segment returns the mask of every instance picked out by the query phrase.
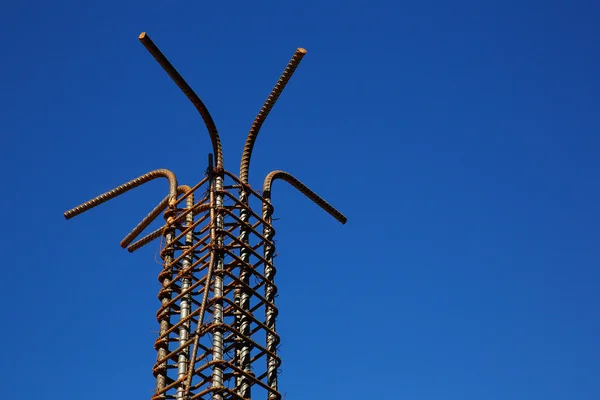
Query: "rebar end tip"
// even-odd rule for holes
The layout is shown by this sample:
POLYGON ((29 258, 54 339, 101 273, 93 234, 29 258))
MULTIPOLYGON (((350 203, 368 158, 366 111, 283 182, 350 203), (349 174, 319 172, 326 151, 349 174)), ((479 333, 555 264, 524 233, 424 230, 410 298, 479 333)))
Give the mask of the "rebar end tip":
POLYGON ((299 53, 306 54, 307 52, 307 50, 303 48, 298 48, 297 51, 299 53))
POLYGON ((147 35, 146 32, 142 32, 138 37, 139 40, 143 40, 146 39, 147 35))

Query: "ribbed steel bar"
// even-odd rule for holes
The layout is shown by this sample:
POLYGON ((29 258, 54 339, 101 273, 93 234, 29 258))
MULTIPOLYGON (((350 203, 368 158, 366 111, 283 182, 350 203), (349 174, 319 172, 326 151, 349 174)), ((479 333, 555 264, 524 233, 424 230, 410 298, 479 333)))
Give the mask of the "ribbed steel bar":
MULTIPOLYGON (((129 252, 133 252, 137 250, 151 242, 156 239, 162 236, 162 232, 163 233, 166 226, 163 226, 148 234, 127 247, 129 252)), ((200 205, 196 204, 193 209, 194 213, 200 213, 206 211, 208 208, 208 206, 204 204, 200 205)))
MULTIPOLYGON (((248 250, 250 233, 247 227, 249 221, 250 215, 248 211, 248 196, 246 191, 242 188, 239 192, 239 199, 242 206, 240 209, 240 233, 239 240, 243 243, 240 247, 240 259, 244 262, 239 264, 239 273, 240 279, 245 285, 249 285, 250 275, 247 265, 250 259, 250 253, 248 250)), ((251 345, 246 341, 238 339, 236 349, 236 358, 239 368, 250 374, 250 359, 251 345)), ((247 311, 250 307, 250 299, 252 294, 247 290, 243 289, 236 289, 235 297, 235 301, 242 310, 247 311)), ((236 385, 239 395, 244 398, 251 398, 251 394, 250 383, 245 375, 238 375, 236 378, 236 385)), ((236 314, 236 326, 244 335, 248 336, 250 329, 250 322, 246 314, 242 312, 236 314)))
MULTIPOLYGON (((240 168, 240 178, 242 185, 239 194, 241 203, 246 206, 240 209, 240 218, 242 222, 240 226, 240 240, 245 244, 240 247, 240 258, 245 262, 240 267, 240 279, 244 282, 248 282, 250 275, 245 265, 249 261, 250 253, 246 250, 249 243, 249 233, 246 226, 249 219, 248 206, 248 196, 244 187, 248 182, 249 166, 253 148, 260 129, 302 59, 306 53, 306 49, 298 48, 284 70, 253 122, 249 131, 243 151, 240 168)), ((251 348, 250 344, 239 339, 236 351, 236 357, 240 369, 250 373, 250 360, 251 348)), ((245 375, 238 375, 235 380, 239 395, 245 398, 251 398, 250 386, 252 386, 245 375)), ((236 290, 236 301, 243 310, 249 310, 251 294, 243 290, 236 290)), ((243 334, 248 334, 250 327, 249 321, 243 312, 236 315, 236 325, 243 334)))
MULTIPOLYGON (((180 347, 185 346, 185 348, 178 352, 178 373, 177 378, 180 383, 177 388, 176 400, 186 400, 185 391, 184 380, 187 375, 187 370, 189 362, 189 345, 186 345, 189 339, 190 327, 190 321, 187 321, 190 311, 192 299, 190 288, 192 276, 191 266, 192 264, 192 253, 190 253, 182 259, 182 283, 181 288, 182 298, 180 302, 180 322, 182 322, 179 329, 179 343, 180 347)), ((193 231, 191 228, 194 223, 194 215, 192 211, 186 213, 186 227, 189 228, 185 236, 185 243, 186 249, 193 245, 193 231)), ((194 206, 194 194, 190 193, 186 200, 186 208, 191 211, 194 206)))
POLYGON ((194 340, 192 346, 192 350, 190 358, 190 367, 187 374, 184 387, 185 389, 185 397, 189 399, 193 376, 195 372, 195 368, 194 367, 200 345, 200 337, 201 329, 204 328, 204 320, 208 298, 209 290, 213 276, 215 259, 211 252, 209 264, 206 274, 205 287, 204 285, 203 295, 198 315, 198 321, 196 330, 194 333, 194 340))
MULTIPOLYGON (((217 241, 217 226, 215 222, 217 218, 216 209, 215 211, 216 203, 215 188, 216 184, 213 179, 213 171, 208 171, 209 185, 209 201, 210 223, 210 247, 209 264, 207 270, 205 283, 200 307, 198 317, 198 321, 194 335, 194 340, 192 346, 192 350, 190 358, 190 366, 188 370, 184 387, 185 391, 185 397, 189 399, 192 385, 192 381, 195 370, 195 364, 198 350, 200 346, 200 332, 203 326, 211 283, 213 279, 213 274, 215 270, 215 265, 218 263, 219 257, 216 253, 215 244, 217 241)), ((222 285, 222 277, 219 285, 222 285)), ((208 169, 212 168, 211 164, 208 169)), ((215 284, 216 287, 216 279, 215 284)))
POLYGON ((290 79, 306 53, 306 49, 298 48, 284 70, 282 74, 263 105, 252 124, 245 143, 242 156, 240 168, 240 180, 244 183, 248 184, 248 175, 251 156, 254 145, 259 132, 264 122, 290 79))
MULTIPOLYGON (((213 323, 216 325, 223 324, 224 320, 222 295, 223 297, 223 280, 224 262, 222 249, 223 245, 223 234, 224 222, 221 210, 223 206, 223 196, 221 192, 223 189, 223 177, 222 173, 217 172, 214 177, 214 217, 213 221, 215 232, 214 247, 212 251, 215 252, 215 269, 214 290, 213 323)), ((220 390, 223 386, 223 368, 218 362, 223 361, 223 351, 224 345, 222 329, 216 329, 213 333, 213 362, 215 362, 212 375, 212 385, 215 389, 212 396, 213 400, 222 400, 223 396, 220 390)))
MULTIPOLYGON (((168 383, 168 366, 165 358, 169 351, 169 343, 167 331, 170 325, 170 314, 167 312, 162 312, 158 315, 159 329, 159 336, 155 343, 155 347, 157 351, 157 361, 153 369, 153 373, 156 379, 156 391, 151 400, 162 400, 166 399, 165 391, 168 383)), ((172 280, 173 270, 172 266, 173 252, 172 242, 175 235, 175 228, 172 222, 174 216, 172 212, 165 213, 166 227, 164 232, 165 242, 165 251, 162 252, 163 262, 163 269, 159 275, 159 281, 162 287, 159 293, 158 297, 161 302, 161 309, 165 310, 171 299, 171 292, 168 288, 172 280)))
POLYGON ((221 141, 214 121, 207 108, 198 96, 164 55, 144 31, 139 35, 139 39, 145 47, 191 102, 200 114, 208 130, 211 140, 214 153, 216 157, 216 164, 218 168, 223 168, 223 155, 221 141))
POLYGON ((165 228, 165 225, 148 234, 127 247, 128 252, 132 253, 137 250, 155 240, 162 236, 165 228))
MULTIPOLYGON (((272 228, 272 218, 273 208, 270 201, 270 197, 266 197, 263 203, 263 218, 264 222, 263 226, 264 248, 263 248, 265 263, 264 271, 266 283, 265 285, 264 296, 267 302, 265 314, 265 324, 267 328, 266 335, 266 347, 269 352, 276 354, 279 342, 279 338, 276 334, 276 319, 278 312, 274 304, 277 291, 274 281, 276 273, 276 269, 273 265, 273 260, 275 252, 274 236, 276 232, 272 228)), ((267 385, 276 392, 278 392, 278 375, 279 361, 276 356, 267 355, 267 385)), ((275 400, 276 396, 269 392, 268 399, 275 400)))
MULTIPOLYGON (((135 251, 161 236, 165 226, 163 226, 148 234, 127 247, 129 252, 133 252, 135 251)), ((125 248, 129 241, 134 239, 140 234, 135 231, 140 230, 140 232, 152 222, 154 212, 158 209, 164 209, 163 205, 159 204, 138 226, 142 225, 141 230, 137 227, 124 238, 121 242, 121 246, 125 248)), ((178 216, 175 220, 175 222, 180 222, 179 220, 182 216, 184 217, 189 212, 196 214, 209 210, 209 204, 195 204, 193 208, 185 211, 184 214, 178 216)))
MULTIPOLYGON (((265 298, 267 302, 265 317, 265 324, 269 329, 266 334, 267 350, 272 353, 276 353, 279 341, 279 337, 270 333, 270 331, 276 332, 276 325, 277 309, 274 307, 275 297, 277 290, 274 281, 276 270, 273 264, 273 259, 275 248, 273 240, 274 232, 272 229, 272 215, 273 209, 271 203, 271 196, 272 184, 274 180, 279 179, 286 181, 302 193, 343 224, 347 223, 347 218, 341 213, 292 175, 283 171, 278 170, 270 173, 265 179, 263 187, 263 194, 264 198, 263 207, 263 235, 265 239, 264 249, 265 267, 265 276, 266 280, 265 289, 265 298)), ((275 393, 278 392, 278 386, 277 371, 279 363, 277 358, 269 355, 267 358, 267 384, 272 388, 275 393)), ((269 392, 269 399, 276 399, 276 396, 272 396, 273 392, 269 392)))
POLYGON ((161 177, 167 178, 169 181, 169 202, 173 203, 176 201, 177 191, 177 180, 175 176, 171 171, 164 169, 157 169, 132 180, 98 196, 76 207, 65 212, 64 215, 67 220, 72 218, 101 204, 126 192, 152 180, 161 177))
MULTIPOLYGON (((126 248, 131 242, 137 238, 139 234, 155 220, 167 207, 169 203, 170 199, 170 195, 166 197, 145 217, 120 243, 121 247, 126 248)), ((192 189, 186 185, 182 185, 177 187, 177 194, 187 193, 192 189)))
POLYGON ((271 189, 273 181, 279 179, 285 181, 294 187, 337 220, 343 224, 347 223, 347 218, 340 212, 332 206, 292 175, 284 171, 277 170, 268 174, 264 181, 263 190, 263 197, 270 199, 271 197, 271 189))

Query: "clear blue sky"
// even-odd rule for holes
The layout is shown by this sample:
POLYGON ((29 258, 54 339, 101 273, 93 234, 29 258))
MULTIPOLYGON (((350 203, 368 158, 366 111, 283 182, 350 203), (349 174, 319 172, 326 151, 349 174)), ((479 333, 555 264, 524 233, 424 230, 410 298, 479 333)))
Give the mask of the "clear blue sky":
POLYGON ((274 187, 277 227, 283 370, 281 386, 288 399, 532 400, 600 399, 600 249, 600 188, 600 83, 599 32, 600 6, 594 1, 435 1, 170 2, 107 1, 97 2, 5 2, 0 13, 2 60, 0 67, 0 166, 6 173, 0 204, 4 214, 0 381, 5 399, 105 399, 111 397, 149 399, 152 389, 159 265, 154 262, 155 245, 131 256, 117 243, 166 192, 164 182, 153 183, 67 223, 62 211, 154 168, 171 168, 185 185, 199 180, 211 142, 196 111, 136 39, 146 30, 208 105, 222 136, 227 170, 238 171, 242 145, 251 122, 296 47, 305 47, 309 52, 264 126, 252 162, 250 184, 258 188, 267 172, 281 168, 296 175, 347 215, 349 224, 342 226, 282 182, 274 187))

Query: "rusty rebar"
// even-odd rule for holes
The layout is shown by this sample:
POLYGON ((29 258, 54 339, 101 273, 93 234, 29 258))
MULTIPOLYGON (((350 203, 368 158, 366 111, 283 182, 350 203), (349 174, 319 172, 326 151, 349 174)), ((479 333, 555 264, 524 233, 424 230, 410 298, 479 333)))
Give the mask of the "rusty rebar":
POLYGON ((122 240, 121 245, 131 252, 161 236, 165 238, 160 253, 163 263, 158 278, 161 285, 158 295, 161 304, 156 315, 159 326, 159 334, 155 344, 157 355, 153 370, 157 385, 152 400, 190 400, 212 398, 212 400, 251 400, 253 387, 266 391, 268 400, 281 400, 277 378, 281 360, 277 353, 280 340, 276 330, 277 309, 275 303, 277 288, 275 284, 276 269, 274 264, 275 248, 271 198, 272 183, 278 179, 286 181, 343 224, 347 222, 346 217, 289 173, 275 170, 265 178, 262 195, 248 185, 250 159, 257 136, 265 120, 306 52, 298 48, 253 122, 246 140, 240 167, 240 178, 224 170, 221 143, 214 121, 196 94, 147 35, 143 32, 138 38, 201 114, 210 135, 216 160, 216 167, 210 155, 207 176, 194 186, 177 186, 176 176, 167 170, 156 170, 133 180, 66 212, 64 217, 69 219, 152 179, 165 176, 169 181, 169 194, 122 240), (139 235, 164 211, 165 225, 139 239, 139 235), (262 204, 262 212, 253 210, 251 206, 255 200, 262 204))
MULTIPOLYGON (((223 193, 222 195, 224 181, 222 172, 214 174, 213 187, 212 185, 211 196, 214 192, 214 203, 212 199, 211 202, 211 218, 211 222, 215 235, 213 241, 214 247, 211 251, 215 253, 214 260, 215 260, 214 271, 215 275, 213 297, 214 295, 213 316, 213 324, 224 324, 224 318, 223 306, 224 282, 223 276, 224 268, 224 257, 222 249, 224 242, 223 235, 224 221, 224 217, 221 210, 223 206, 223 193)), ((223 396, 219 390, 223 387, 224 370, 220 363, 214 364, 212 375, 212 386, 218 390, 213 393, 213 400, 223 400, 223 396)), ((212 356, 213 360, 218 362, 223 360, 224 352, 224 332, 220 329, 213 331, 213 349, 212 356)))
MULTIPOLYGON (((263 256, 265 260, 264 272, 266 284, 265 283, 264 296, 267 303, 265 311, 265 324, 267 329, 266 336, 266 347, 269 352, 276 354, 279 342, 279 338, 276 334, 276 319, 278 312, 275 306, 275 299, 277 291, 274 280, 277 271, 273 264, 273 260, 275 252, 274 236, 276 232, 272 228, 272 219, 273 207, 271 206, 270 197, 265 197, 263 204, 263 235, 264 239, 263 256)), ((278 376, 279 361, 277 356, 267 355, 267 385, 277 393, 278 391, 278 376)), ((276 399, 276 396, 269 392, 268 399, 272 400, 276 399)))
MULTIPOLYGON (((147 227, 167 208, 170 199, 170 195, 162 200, 139 224, 128 234, 126 236, 121 242, 120 244, 122 248, 125 248, 147 227)), ((182 185, 177 187, 177 194, 182 194, 187 193, 192 189, 186 185, 182 185)))
MULTIPOLYGON (((285 88, 291 77, 306 53, 306 49, 298 48, 289 62, 251 125, 244 147, 240 167, 240 179, 243 184, 247 184, 251 157, 253 148, 259 132, 263 124, 277 100, 285 88)), ((245 283, 249 282, 250 274, 245 266, 251 254, 247 251, 249 237, 249 233, 246 227, 249 217, 246 207, 241 207, 240 212, 240 218, 243 222, 240 226, 240 239, 244 244, 240 249, 240 259, 244 262, 240 267, 240 280, 245 283)), ((240 340, 236 349, 236 358, 239 364, 239 368, 250 374, 250 356, 251 346, 246 342, 240 340)), ((251 384, 245 375, 238 375, 235 380, 239 395, 244 398, 251 398, 250 390, 251 384)), ((249 310, 251 294, 245 290, 237 289, 235 299, 242 310, 249 310)), ((242 333, 248 335, 250 328, 250 323, 244 313, 236 314, 236 324, 242 333)), ((239 193, 241 203, 247 206, 247 194, 243 187, 239 193)))
POLYGON ((148 234, 127 247, 128 252, 132 253, 137 250, 158 238, 162 236, 164 232, 165 226, 163 226, 148 234))
POLYGON ((215 259, 212 252, 211 253, 208 269, 207 269, 205 285, 201 302, 197 325, 194 334, 194 340, 192 346, 192 351, 190 357, 190 362, 191 366, 188 370, 184 386, 185 393, 185 397, 189 397, 193 375, 194 375, 194 364, 196 359, 199 346, 200 332, 203 327, 204 319, 206 311, 206 308, 211 281, 213 279, 213 275, 215 259))
POLYGON ((177 194, 177 180, 175 176, 171 171, 164 169, 157 169, 132 180, 98 196, 72 209, 65 212, 64 215, 67 220, 72 218, 101 204, 126 192, 152 180, 161 177, 167 178, 169 181, 169 196, 168 202, 173 203, 175 202, 177 194))
MULTIPOLYGON (((151 400, 163 400, 167 397, 163 394, 168 383, 168 364, 164 357, 169 353, 169 341, 167 335, 170 323, 170 315, 167 313, 160 313, 157 319, 159 323, 159 336, 155 343, 155 348, 157 351, 157 361, 153 369, 153 373, 156 379, 156 391, 151 400)), ((172 281, 173 274, 171 264, 174 254, 174 249, 172 245, 172 241, 175 234, 175 228, 172 222, 173 212, 165 213, 165 219, 167 228, 164 232, 165 244, 165 251, 161 254, 163 258, 163 269, 159 276, 159 281, 162 287, 159 293, 158 297, 161 302, 161 309, 165 309, 171 300, 172 292, 168 288, 172 281)))
MULTIPOLYGON (((138 240, 127 247, 129 252, 133 252, 137 250, 158 238, 161 237, 166 227, 164 224, 163 226, 157 229, 138 240)), ((196 204, 191 210, 196 213, 200 213, 209 210, 209 204, 196 204)), ((180 218, 178 217, 176 221, 180 218)))
POLYGON ((214 153, 216 156, 216 163, 218 168, 223 168, 223 158, 222 147, 218 131, 212 117, 207 108, 197 95, 166 57, 160 50, 146 33, 142 32, 138 38, 145 47, 191 102, 200 114, 208 130, 211 140, 214 153))
MULTIPOLYGON (((250 216, 248 209, 248 195, 246 191, 243 187, 239 192, 239 200, 241 205, 239 217, 240 219, 240 231, 239 240, 243 243, 240 247, 240 259, 242 262, 239 267, 239 277, 243 285, 249 285, 250 281, 250 272, 247 266, 251 254, 249 250, 249 239, 250 233, 247 227, 250 216)), ((236 359, 238 363, 238 367, 248 373, 250 373, 250 363, 251 349, 250 344, 242 340, 238 340, 236 348, 236 359)), ((235 290, 234 299, 235 303, 244 311, 249 310, 252 293, 242 287, 235 290)), ((236 385, 239 395, 244 398, 251 398, 251 385, 245 374, 236 376, 236 385)), ((235 314, 235 325, 243 335, 249 336, 250 328, 250 320, 244 312, 235 314)))
POLYGON ((271 196, 271 189, 273 181, 279 179, 285 181, 294 187, 337 220, 343 224, 347 223, 347 218, 340 212, 296 178, 285 171, 277 170, 268 174, 264 181, 263 190, 263 196, 270 200, 271 196))
POLYGON ((263 124, 282 92, 306 53, 306 49, 298 48, 287 65, 276 84, 267 98, 252 124, 245 143, 242 156, 240 168, 240 180, 244 183, 248 184, 248 176, 251 156, 256 139, 263 124))
MULTIPOLYGON (((273 209, 271 203, 271 196, 272 184, 275 180, 280 179, 286 181, 344 225, 348 219, 340 212, 332 206, 292 175, 284 171, 277 170, 268 174, 264 181, 263 190, 264 201, 263 204, 263 218, 264 222, 263 226, 265 271, 265 297, 267 304, 265 311, 265 324, 267 328, 266 337, 266 348, 271 353, 276 353, 279 342, 279 336, 270 332, 276 332, 276 318, 278 313, 274 304, 277 291, 274 280, 276 273, 276 269, 273 264, 273 260, 275 251, 275 245, 273 239, 275 233, 272 227, 272 217, 273 209)), ((269 400, 276 400, 277 396, 273 393, 278 393, 278 375, 279 360, 276 356, 267 355, 267 369, 266 376, 268 385, 273 391, 269 393, 269 400)))
MULTIPOLYGON (((189 363, 189 345, 186 345, 189 336, 191 323, 188 319, 191 309, 192 296, 190 288, 192 275, 191 270, 193 255, 191 252, 183 258, 182 265, 182 283, 181 288, 182 298, 180 302, 180 315, 179 342, 179 346, 184 348, 178 355, 178 373, 177 378, 180 383, 177 388, 176 400, 185 400, 187 396, 185 392, 184 380, 187 375, 187 369, 190 368, 189 363)), ((192 227, 194 223, 194 213, 191 211, 194 206, 194 194, 190 193, 186 200, 186 207, 189 211, 186 215, 186 228, 189 228, 185 236, 185 244, 186 248, 190 248, 193 244, 194 235, 192 227)))

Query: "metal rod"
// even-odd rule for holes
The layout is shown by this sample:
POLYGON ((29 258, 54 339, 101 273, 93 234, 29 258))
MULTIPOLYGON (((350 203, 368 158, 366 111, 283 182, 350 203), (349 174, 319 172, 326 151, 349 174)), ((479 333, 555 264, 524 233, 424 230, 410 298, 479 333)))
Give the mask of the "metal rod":
MULTIPOLYGON (((221 249, 223 245, 223 235, 222 231, 224 226, 223 216, 221 210, 223 206, 223 196, 221 192, 223 189, 223 174, 219 172, 214 174, 214 186, 212 194, 214 195, 214 210, 210 209, 214 214, 213 224, 215 231, 215 246, 212 250, 215 254, 215 266, 213 319, 213 323, 218 325, 224 323, 223 306, 223 277, 224 265, 223 252, 221 249)), ((212 360, 214 363, 212 377, 212 386, 217 389, 212 396, 213 400, 222 400, 223 396, 220 390, 223 386, 223 369, 219 362, 223 360, 223 348, 224 346, 222 329, 218 328, 213 332, 213 355, 212 360)))
POLYGON ((205 284, 200 309, 198 316, 198 321, 194 335, 194 341, 192 347, 192 352, 190 358, 190 367, 187 375, 186 382, 184 386, 185 390, 185 397, 189 397, 194 371, 194 364, 196 359, 199 346, 200 332, 203 326, 206 308, 210 286, 214 269, 214 264, 215 260, 211 252, 211 255, 207 271, 205 284))
MULTIPOLYGON (((154 221, 167 207, 169 203, 170 199, 170 195, 162 200, 135 228, 122 240, 120 244, 122 248, 126 248, 133 240, 138 237, 140 233, 154 221)), ((177 187, 177 194, 182 194, 187 193, 192 189, 186 185, 182 185, 177 187)))
POLYGON ((132 180, 98 196, 72 209, 65 212, 64 215, 67 220, 72 218, 101 204, 126 192, 152 180, 161 177, 167 178, 169 181, 169 202, 174 203, 177 195, 177 180, 175 176, 171 171, 164 169, 157 169, 132 180))
MULTIPOLYGON (((188 371, 184 387, 185 389, 185 397, 189 399, 194 372, 194 367, 200 342, 200 332, 203 326, 210 288, 214 270, 217 259, 214 247, 209 252, 209 264, 207 270, 205 283, 198 318, 198 322, 194 334, 194 338, 190 360, 190 367, 188 371)), ((209 201, 210 223, 210 244, 213 245, 216 243, 216 228, 215 224, 216 216, 215 212, 214 175, 213 155, 209 152, 208 157, 208 166, 206 170, 206 179, 209 183, 209 201)))
POLYGON ((158 238, 164 235, 165 226, 163 226, 143 237, 127 247, 128 252, 132 253, 137 250, 153 241, 158 238))
POLYGON ((271 196, 271 189, 273 181, 279 179, 285 181, 294 187, 337 220, 343 224, 347 223, 347 218, 340 212, 332 206, 292 175, 284 171, 277 170, 268 174, 264 181, 263 190, 263 195, 265 198, 270 200, 271 196))
MULTIPOLYGON (((127 247, 128 251, 133 252, 146 245, 156 239, 162 236, 163 231, 167 227, 163 225, 163 226, 148 234, 127 247)), ((196 214, 206 211, 210 208, 208 204, 197 204, 190 210, 196 214)))
POLYGON ((240 168, 240 180, 244 183, 248 183, 249 166, 253 148, 259 132, 264 122, 298 66, 306 53, 306 49, 298 48, 289 62, 256 117, 252 124, 247 137, 243 151, 240 168))
MULTIPOLYGON (((298 48, 281 75, 252 124, 245 143, 240 166, 240 179, 243 184, 248 184, 249 166, 253 148, 261 127, 301 61, 306 53, 306 49, 298 48)), ((249 233, 246 227, 250 217, 247 211, 248 206, 248 196, 243 185, 239 193, 242 206, 240 210, 240 218, 242 222, 240 226, 240 239, 242 243, 240 250, 240 257, 243 262, 240 266, 240 280, 246 284, 249 283, 250 274, 245 266, 249 262, 250 254, 247 250, 249 243, 249 233)), ((249 343, 239 339, 236 348, 236 358, 239 368, 250 374, 250 361, 251 347, 249 343)), ((251 385, 246 375, 238 375, 235 380, 239 395, 244 398, 251 398, 250 389, 251 385)), ((235 301, 243 311, 249 310, 251 294, 244 290, 237 289, 235 295, 235 301)), ((236 326, 244 335, 249 336, 250 322, 244 313, 238 313, 235 319, 236 326)))
MULTIPOLYGON (((180 302, 180 321, 185 321, 190 313, 191 294, 189 289, 192 275, 190 267, 192 263, 192 253, 183 258, 182 265, 183 274, 182 281, 181 292, 183 296, 180 302)), ((183 385, 187 370, 189 361, 189 344, 186 348, 179 352, 178 359, 178 379, 181 383, 177 386, 177 400, 185 400, 185 386, 183 385)), ((191 227, 194 222, 194 215, 192 211, 194 204, 194 196, 192 192, 186 199, 186 207, 189 211, 186 216, 186 227, 191 227)), ((181 324, 179 330, 179 343, 180 347, 185 345, 188 341, 190 329, 190 321, 181 324)), ((191 228, 185 238, 185 244, 187 249, 193 245, 193 232, 191 228)), ((189 368, 194 368, 192 363, 189 368)))
POLYGON ((221 142, 216 126, 212 117, 204 104, 193 90, 146 33, 142 32, 138 38, 145 47, 191 102, 200 114, 208 130, 211 139, 213 150, 216 156, 216 163, 218 168, 223 168, 223 158, 221 142))
MULTIPOLYGON (((247 266, 250 260, 249 244, 249 231, 247 227, 250 217, 247 192, 242 188, 239 193, 239 199, 241 204, 240 213, 240 234, 239 239, 242 243, 240 249, 240 258, 242 262, 239 266, 239 277, 241 282, 247 286, 250 284, 250 278, 251 274, 247 266)), ((246 341, 238 337, 236 349, 236 360, 238 363, 238 367, 249 374, 251 372, 250 365, 251 345, 246 341)), ((235 303, 244 311, 250 310, 250 303, 251 293, 243 288, 235 290, 235 303)), ((251 398, 250 383, 246 375, 238 375, 236 378, 236 387, 240 396, 244 398, 251 398)), ((236 313, 235 323, 236 327, 243 335, 250 336, 250 321, 247 315, 243 313, 236 313)))
POLYGON ((165 238, 165 250, 163 257, 163 269, 159 275, 159 281, 162 286, 158 296, 161 303, 161 311, 158 316, 159 327, 159 336, 156 342, 155 346, 157 350, 157 362, 154 368, 154 375, 156 379, 156 391, 152 400, 162 400, 166 398, 164 394, 168 380, 168 370, 167 361, 165 358, 169 351, 168 331, 170 323, 170 315, 166 310, 171 299, 171 291, 169 288, 172 278, 172 265, 173 253, 172 240, 175 234, 174 227, 172 223, 173 217, 173 212, 165 212, 166 227, 164 236, 165 238))
MULTIPOLYGON (((273 209, 271 205, 270 198, 265 198, 263 205, 263 219, 265 222, 263 225, 263 237, 265 238, 263 251, 265 262, 264 272, 266 281, 264 295, 267 302, 265 307, 265 324, 268 330, 266 332, 266 347, 269 352, 276 354, 279 341, 279 336, 270 332, 276 332, 276 318, 278 313, 275 307, 275 298, 277 291, 274 281, 276 270, 273 264, 273 260, 275 252, 274 238, 275 232, 272 228, 272 217, 273 209)), ((278 392, 278 377, 279 359, 268 354, 267 359, 267 385, 276 392, 278 392)), ((269 392, 268 399, 274 399, 277 397, 271 392, 269 392)))
MULTIPOLYGON (((281 171, 272 171, 265 179, 263 187, 263 194, 264 198, 263 207, 263 218, 264 222, 263 227, 265 270, 265 297, 266 301, 265 318, 265 324, 268 329, 266 335, 266 340, 267 350, 271 353, 276 354, 279 341, 279 337, 271 332, 276 332, 276 324, 277 310, 274 305, 277 291, 274 281, 276 270, 273 264, 273 259, 275 250, 275 246, 273 241, 274 231, 272 228, 272 215, 273 209, 271 203, 271 194, 272 184, 274 180, 279 179, 286 181, 326 211, 343 224, 347 221, 346 217, 297 179, 287 172, 281 171)), ((269 399, 275 399, 278 397, 273 394, 278 392, 278 383, 277 370, 279 366, 279 361, 275 356, 267 355, 267 383, 274 392, 269 392, 269 399)))

